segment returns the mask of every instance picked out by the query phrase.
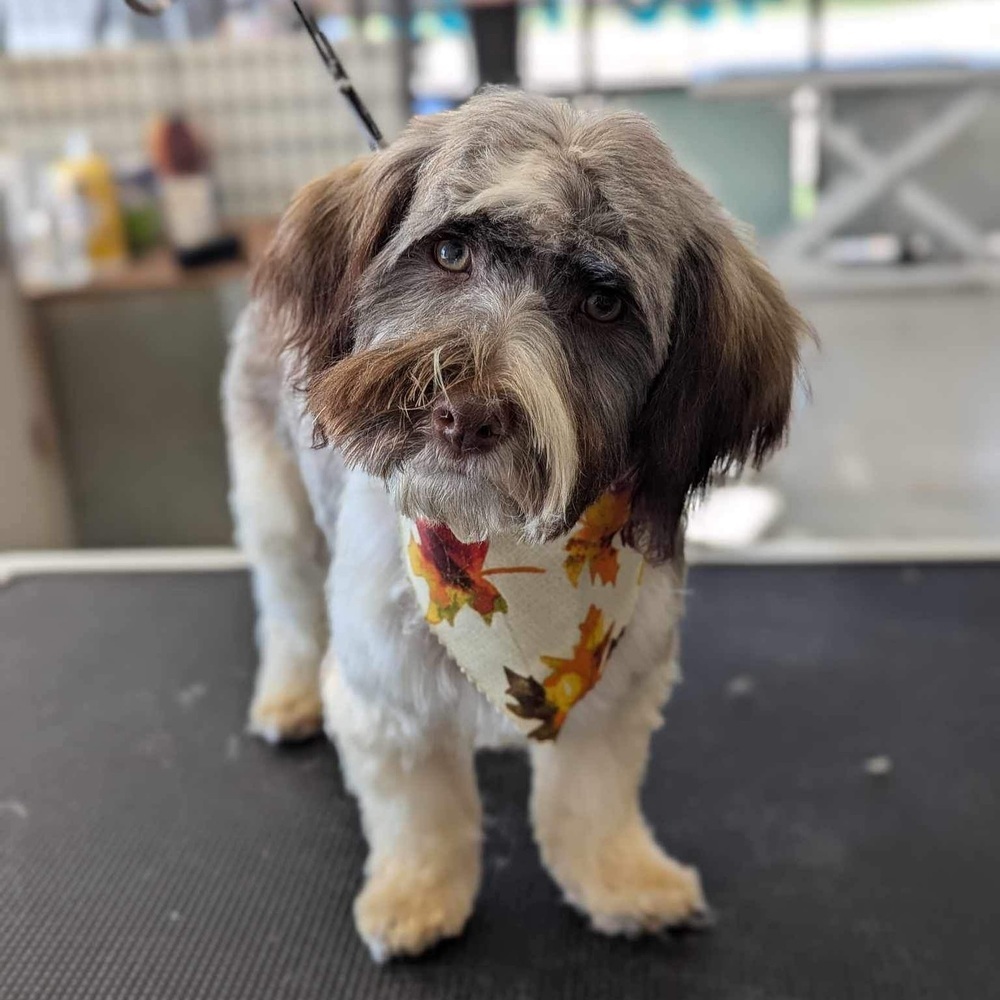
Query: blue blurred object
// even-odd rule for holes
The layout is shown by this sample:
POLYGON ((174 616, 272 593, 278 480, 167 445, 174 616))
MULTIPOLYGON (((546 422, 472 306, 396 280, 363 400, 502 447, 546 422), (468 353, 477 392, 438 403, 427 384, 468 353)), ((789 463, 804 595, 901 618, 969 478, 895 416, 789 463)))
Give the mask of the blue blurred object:
MULTIPOLYGON (((433 17, 436 23, 437 31, 444 34, 467 34, 470 30, 469 20, 460 1, 461 0, 439 0, 437 9, 425 12, 433 17)), ((429 34, 437 33, 432 30, 429 34)))
POLYGON ((468 17, 460 5, 453 0, 446 0, 445 4, 437 10, 424 10, 416 12, 411 19, 411 37, 415 40, 426 40, 452 34, 466 35, 470 30, 468 17))
POLYGON ((626 0, 623 5, 636 21, 648 24, 656 21, 671 0, 646 0, 640 3, 636 3, 626 0))
POLYGON ((417 96, 413 98, 412 107, 412 112, 416 115, 426 115, 433 114, 454 109, 460 102, 450 98, 430 96, 417 96))
POLYGON ((562 9, 560 0, 542 0, 541 9, 546 19, 551 26, 556 26, 562 21, 562 9))
MULTIPOLYGON (((631 0, 623 0, 623 6, 635 20, 641 23, 653 23, 660 17, 672 0, 642 0, 638 3, 631 0)), ((678 0, 681 6, 692 20, 704 24, 713 20, 720 12, 720 3, 716 0, 678 0)), ((741 16, 747 17, 755 14, 759 0, 735 0, 741 16)), ((547 0, 551 3, 558 4, 558 0, 547 0)))
POLYGON ((716 14, 716 7, 713 0, 687 0, 686 4, 687 12, 691 19, 702 23, 706 23, 712 20, 716 14))
POLYGON ((353 32, 353 28, 351 18, 336 14, 326 14, 318 19, 319 27, 329 39, 333 42, 350 37, 353 32))
POLYGON ((456 33, 460 34, 465 33, 469 30, 467 18, 465 14, 457 4, 449 4, 439 12, 442 29, 447 33, 456 33))

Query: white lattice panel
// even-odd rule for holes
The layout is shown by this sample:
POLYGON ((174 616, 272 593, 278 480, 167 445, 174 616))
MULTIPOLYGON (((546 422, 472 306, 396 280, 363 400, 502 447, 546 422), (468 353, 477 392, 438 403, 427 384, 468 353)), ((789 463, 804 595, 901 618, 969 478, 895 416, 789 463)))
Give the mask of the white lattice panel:
MULTIPOLYGON (((72 57, 0 59, 0 146, 41 158, 58 157, 70 132, 82 128, 104 154, 113 159, 143 150, 150 120, 158 114, 181 110, 201 129, 212 145, 225 213, 234 216, 266 215, 279 211, 296 188, 318 174, 365 151, 366 147, 353 118, 305 36, 293 35, 262 41, 199 41, 181 47, 139 46, 121 51, 99 51, 72 57)), ((402 124, 397 63, 392 46, 342 39, 336 47, 386 136, 393 136, 402 124)))

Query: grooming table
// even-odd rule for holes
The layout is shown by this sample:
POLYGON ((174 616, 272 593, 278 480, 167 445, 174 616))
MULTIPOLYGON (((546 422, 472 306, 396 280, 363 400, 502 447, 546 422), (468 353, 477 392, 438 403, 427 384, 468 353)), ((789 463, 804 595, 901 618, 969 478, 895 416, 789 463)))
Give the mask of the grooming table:
POLYGON ((20 576, 0 587, 0 999, 9 1000, 479 1000, 679 998, 683 1000, 984 1000, 1000 993, 1000 563, 984 565, 702 566, 692 571, 684 655, 685 676, 655 742, 645 794, 650 820, 676 856, 699 865, 719 923, 710 934, 628 941, 598 938, 565 906, 540 866, 525 817, 528 773, 519 755, 486 755, 479 766, 486 813, 485 874, 479 905, 465 936, 414 962, 375 967, 355 936, 350 913, 364 854, 355 808, 343 787, 334 753, 324 742, 275 751, 242 732, 254 661, 248 580, 241 571, 20 576))

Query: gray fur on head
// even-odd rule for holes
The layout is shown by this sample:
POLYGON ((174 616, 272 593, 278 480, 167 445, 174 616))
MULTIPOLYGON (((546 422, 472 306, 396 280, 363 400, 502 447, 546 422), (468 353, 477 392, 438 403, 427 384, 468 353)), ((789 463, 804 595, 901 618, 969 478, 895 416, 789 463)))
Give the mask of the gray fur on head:
POLYGON ((255 277, 255 291, 295 360, 319 431, 340 446, 348 460, 384 478, 403 513, 445 521, 466 537, 516 531, 535 541, 559 534, 609 485, 628 480, 634 491, 630 540, 655 560, 674 555, 687 499, 720 467, 760 461, 784 439, 804 324, 763 264, 744 246, 717 203, 679 166, 645 117, 629 113, 582 113, 561 101, 490 88, 454 111, 415 120, 388 150, 349 165, 309 185, 294 201, 255 277), (428 430, 431 401, 458 387, 511 406, 512 432, 495 451, 458 462, 444 453, 428 430), (437 240, 460 237, 473 251, 470 271, 455 274, 438 267, 431 254, 437 240), (581 306, 594 288, 612 290, 625 304, 618 320, 598 323, 581 306))

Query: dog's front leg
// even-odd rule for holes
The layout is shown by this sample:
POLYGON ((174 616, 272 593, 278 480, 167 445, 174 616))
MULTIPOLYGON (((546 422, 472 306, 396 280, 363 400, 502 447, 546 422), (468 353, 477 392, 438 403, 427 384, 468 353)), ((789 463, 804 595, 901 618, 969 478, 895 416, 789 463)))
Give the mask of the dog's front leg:
POLYGON ((444 718, 430 724, 400 716, 397 709, 370 702, 338 680, 334 667, 324 684, 324 698, 346 783, 357 798, 369 847, 365 883, 354 905, 356 928, 376 960, 419 954, 440 940, 460 934, 471 913, 480 877, 481 807, 475 782, 472 737, 444 718))
POLYGON ((334 641, 324 665, 322 689, 325 724, 337 747, 345 782, 357 798, 369 847, 365 883, 354 905, 357 929, 376 959, 418 954, 443 938, 459 935, 471 912, 480 877, 481 810, 473 766, 474 724, 461 704, 468 686, 421 618, 403 567, 397 518, 380 483, 359 473, 349 474, 343 493, 329 596, 334 641))
POLYGON ((531 805, 534 830, 545 864, 571 904, 588 915, 594 928, 604 933, 634 935, 673 926, 704 924, 708 915, 697 871, 670 858, 657 844, 642 815, 639 795, 655 713, 646 699, 640 698, 616 711, 591 713, 583 726, 567 726, 555 742, 535 745, 532 750, 533 778, 531 805))

